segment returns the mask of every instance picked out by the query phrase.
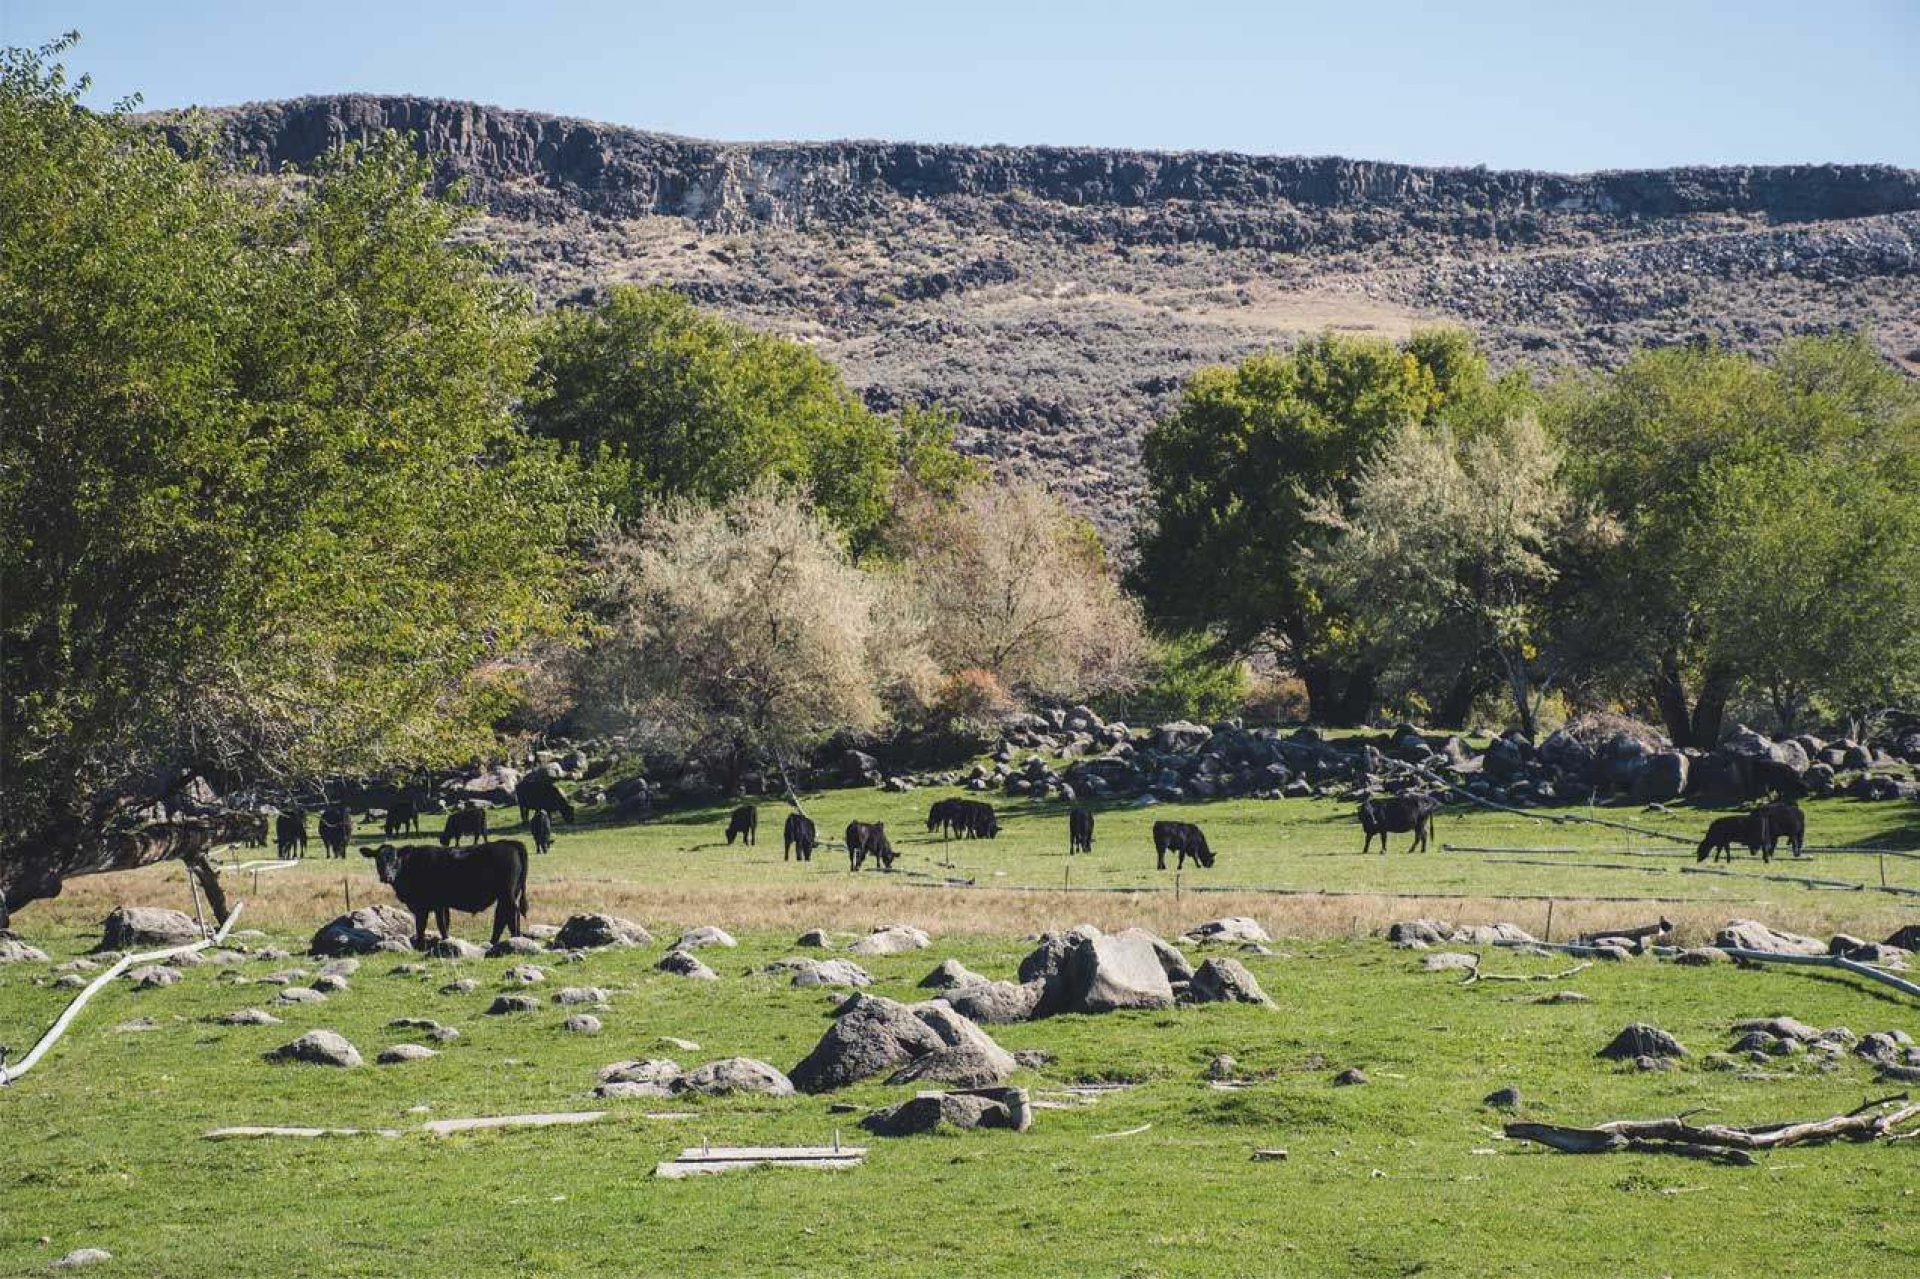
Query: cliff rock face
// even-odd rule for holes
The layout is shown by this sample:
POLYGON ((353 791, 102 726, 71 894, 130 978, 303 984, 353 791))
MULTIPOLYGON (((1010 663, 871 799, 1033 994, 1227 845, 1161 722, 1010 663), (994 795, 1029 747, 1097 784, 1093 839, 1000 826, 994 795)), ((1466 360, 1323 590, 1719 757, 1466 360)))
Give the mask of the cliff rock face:
POLYGON ((1124 539, 1138 488, 1138 439, 1193 371, 1328 329, 1401 337, 1423 324, 1470 324, 1501 365, 1523 360, 1543 369, 1607 366, 1637 345, 1705 340, 1758 350, 1793 334, 1845 327, 1869 331, 1888 358, 1920 373, 1920 172, 1870 164, 1695 168, 1579 175, 1422 167, 1341 159, 1031 147, 929 146, 883 142, 717 143, 461 102, 352 94, 155 117, 177 140, 208 133, 214 152, 255 173, 305 167, 341 144, 399 130, 486 211, 479 230, 502 249, 503 266, 550 304, 587 301, 615 282, 668 285, 740 321, 813 342, 876 407, 940 401, 962 414, 961 443, 1006 470, 1044 478, 1116 537, 1124 539))

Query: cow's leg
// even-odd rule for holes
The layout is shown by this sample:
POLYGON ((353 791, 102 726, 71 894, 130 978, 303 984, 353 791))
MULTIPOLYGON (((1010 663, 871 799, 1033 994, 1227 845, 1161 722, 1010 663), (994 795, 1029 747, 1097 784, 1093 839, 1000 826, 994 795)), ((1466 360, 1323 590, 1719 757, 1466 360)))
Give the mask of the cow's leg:
POLYGON ((426 908, 412 908, 415 922, 414 936, 411 942, 415 950, 425 950, 425 934, 430 910, 426 908))

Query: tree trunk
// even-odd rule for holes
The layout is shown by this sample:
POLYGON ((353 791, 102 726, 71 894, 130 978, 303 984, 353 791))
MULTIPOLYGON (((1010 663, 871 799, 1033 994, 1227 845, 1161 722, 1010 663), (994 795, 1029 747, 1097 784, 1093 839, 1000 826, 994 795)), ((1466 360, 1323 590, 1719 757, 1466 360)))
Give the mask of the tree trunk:
POLYGON ((1378 673, 1370 664, 1363 662, 1354 667, 1348 674, 1345 691, 1339 703, 1335 725, 1342 727, 1360 727, 1370 722, 1377 697, 1378 673))
POLYGON ((1717 746, 1724 726, 1726 705, 1733 691, 1735 682, 1732 672, 1721 667, 1710 667, 1706 675, 1692 714, 1690 745, 1702 750, 1712 750, 1717 746))
POLYGON ((1477 660, 1469 659, 1463 666, 1445 695, 1438 713, 1440 725, 1463 730, 1469 727, 1468 721, 1472 715, 1473 704, 1486 684, 1477 660))
POLYGON ((1325 663, 1316 662, 1299 665, 1298 673, 1307 691, 1310 721, 1316 724, 1330 724, 1335 722, 1338 711, 1333 672, 1325 663))
MULTIPOLYGON (((216 847, 244 839, 243 814, 210 817, 181 818, 122 831, 88 830, 77 822, 54 827, 0 851, 0 916, 18 910, 30 902, 57 897, 67 877, 135 869, 166 860, 185 860, 192 869, 196 861, 205 867, 207 854, 216 847)), ((224 893, 208 892, 218 914, 224 919, 226 912, 224 893)), ((216 877, 208 865, 204 871, 194 870, 202 885, 216 877)))
POLYGON ((1705 674, 1698 696, 1690 704, 1676 654, 1669 653, 1663 658, 1652 688, 1666 729, 1676 748, 1692 747, 1712 751, 1718 744, 1724 724, 1726 704, 1735 688, 1734 672, 1723 666, 1710 666, 1705 674))
POLYGON ((1668 736, 1677 749, 1691 744, 1692 724, 1684 682, 1679 666, 1677 655, 1669 653, 1662 657, 1652 690, 1668 736))

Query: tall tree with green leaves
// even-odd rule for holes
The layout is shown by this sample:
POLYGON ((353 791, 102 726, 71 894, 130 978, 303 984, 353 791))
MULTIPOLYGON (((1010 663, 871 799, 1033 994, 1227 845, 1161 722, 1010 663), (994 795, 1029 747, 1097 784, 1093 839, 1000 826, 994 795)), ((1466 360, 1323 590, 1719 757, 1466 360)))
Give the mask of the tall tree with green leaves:
POLYGON ((339 155, 297 196, 254 199, 197 160, 183 159, 121 115, 89 112, 56 60, 66 45, 0 54, 0 499, 9 536, 0 547, 0 592, 4 592, 4 815, 0 817, 0 890, 9 906, 57 891, 61 877, 199 851, 208 836, 191 826, 149 827, 130 814, 187 772, 224 788, 308 779, 334 770, 462 758, 490 740, 490 722, 513 697, 515 656, 526 642, 567 625, 568 470, 518 428, 513 413, 532 365, 527 300, 498 283, 485 256, 450 239, 466 212, 431 195, 429 169, 398 139, 339 155))
POLYGON ((1269 650, 1306 684, 1315 720, 1339 724, 1362 723, 1372 712, 1379 672, 1371 637, 1350 613, 1330 602, 1304 571, 1306 547, 1315 531, 1308 509, 1317 496, 1345 506, 1362 471, 1407 428, 1448 423, 1464 434, 1512 414, 1530 394, 1522 379, 1493 380, 1470 336, 1456 330, 1420 334, 1407 342, 1326 334, 1287 354, 1254 356, 1236 367, 1203 370, 1188 381, 1179 406, 1149 432, 1142 450, 1149 492, 1131 580, 1155 622, 1172 631, 1210 633, 1224 654, 1269 650))
POLYGON ((1782 724, 1793 728, 1808 705, 1824 700, 1839 714, 1858 714, 1915 686, 1914 618, 1920 606, 1920 532, 1913 493, 1920 488, 1920 391, 1885 364, 1862 338, 1844 336, 1790 341, 1766 361, 1721 349, 1689 348, 1642 352, 1616 373, 1577 380, 1550 398, 1550 411, 1568 442, 1575 487, 1612 516, 1622 535, 1581 568, 1588 585, 1576 603, 1596 662, 1613 667, 1621 691, 1649 694, 1675 743, 1710 748, 1722 735, 1728 701, 1745 686, 1771 696, 1782 724))
POLYGON ((975 470, 951 448, 951 419, 935 411, 910 411, 898 423, 869 411, 845 385, 837 369, 804 345, 727 322, 671 291, 621 286, 595 307, 560 310, 548 319, 539 337, 538 394, 527 404, 526 417, 535 433, 564 442, 599 477, 600 486, 622 522, 631 523, 672 499, 716 505, 769 479, 804 495, 823 518, 848 537, 856 553, 871 547, 888 519, 896 482, 904 473, 920 485, 949 495, 972 480, 975 470))

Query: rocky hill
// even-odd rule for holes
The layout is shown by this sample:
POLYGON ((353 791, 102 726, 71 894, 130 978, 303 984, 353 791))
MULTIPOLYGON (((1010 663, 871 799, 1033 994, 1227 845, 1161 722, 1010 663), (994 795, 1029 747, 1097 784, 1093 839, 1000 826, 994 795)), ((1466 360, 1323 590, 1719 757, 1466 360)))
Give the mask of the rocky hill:
POLYGON ((1706 338, 1759 348, 1790 332, 1868 328, 1889 357, 1920 373, 1920 172, 1883 166, 1819 165, 1679 169, 1582 175, 1429 168, 1332 158, 880 143, 716 143, 461 102, 356 94, 157 117, 177 137, 203 132, 240 167, 269 174, 304 167, 340 143, 390 129, 406 132, 487 211, 481 230, 546 303, 582 300, 621 280, 670 285, 733 317, 817 344, 876 405, 939 399, 963 413, 966 447, 1047 479, 1114 532, 1123 526, 1136 488, 1138 437, 1188 373, 1328 327, 1393 334, 1447 320, 1474 326, 1500 360, 1551 367, 1607 365, 1635 345, 1706 338))

